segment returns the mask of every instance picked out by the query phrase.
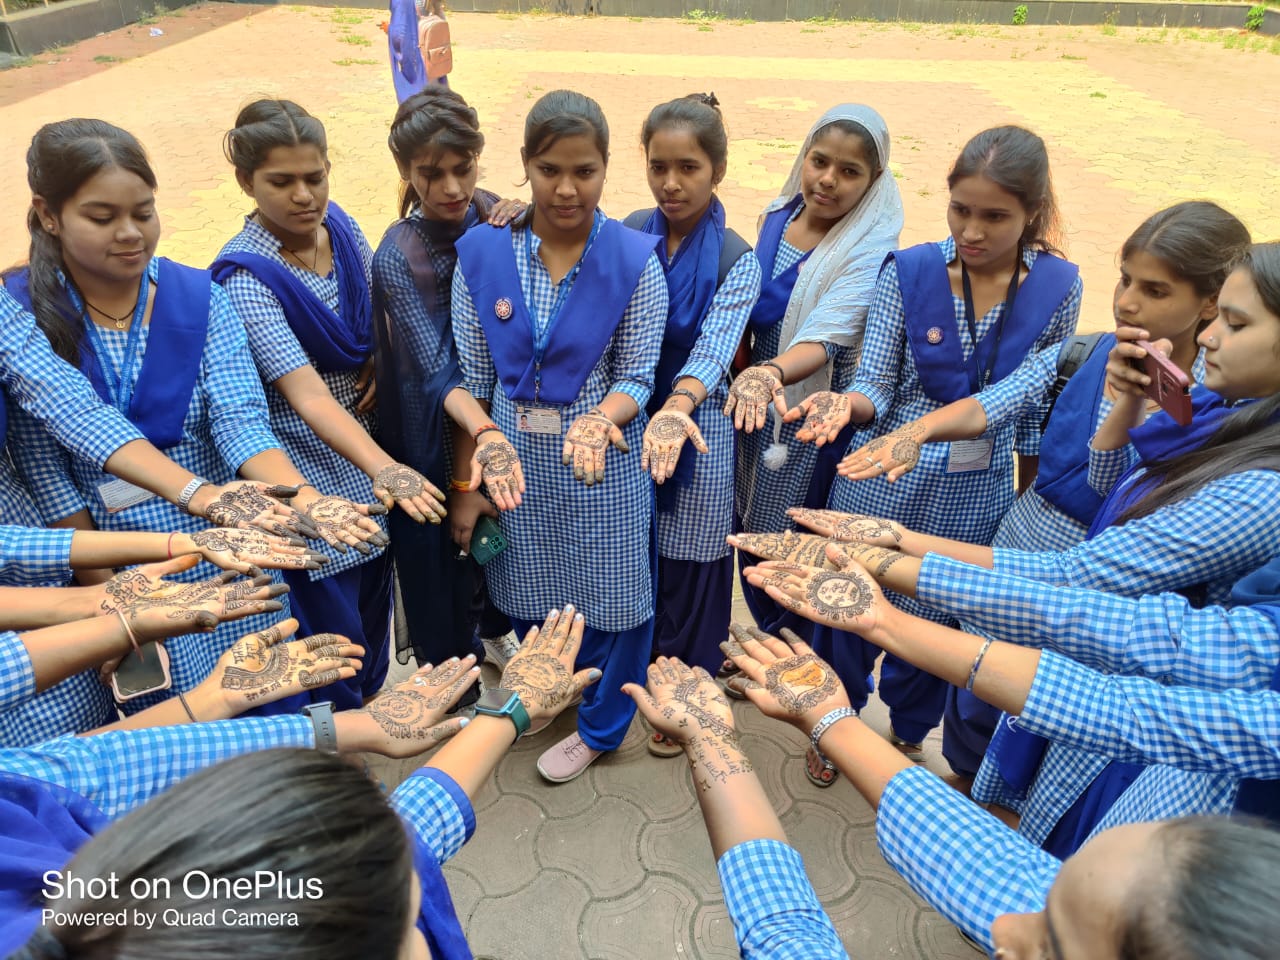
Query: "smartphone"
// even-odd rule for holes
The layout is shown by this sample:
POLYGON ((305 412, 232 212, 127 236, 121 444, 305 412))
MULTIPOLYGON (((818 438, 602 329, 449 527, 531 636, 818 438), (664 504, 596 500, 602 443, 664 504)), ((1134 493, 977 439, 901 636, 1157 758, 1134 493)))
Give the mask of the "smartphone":
POLYGON ((170 658, 163 645, 156 642, 149 642, 141 645, 136 651, 132 651, 123 658, 112 675, 111 684, 115 699, 121 703, 151 693, 169 689, 171 685, 170 658))
POLYGON ((1150 377, 1150 382, 1145 389, 1146 394, 1155 401, 1181 426, 1188 426, 1192 420, 1193 410, 1190 395, 1190 378, 1170 360, 1164 356, 1148 341, 1140 340, 1135 344, 1146 351, 1146 356, 1141 360, 1131 361, 1132 365, 1150 377))
POLYGON ((497 522, 491 517, 483 514, 476 523, 470 543, 470 553, 479 565, 483 566, 508 548, 509 543, 497 522))

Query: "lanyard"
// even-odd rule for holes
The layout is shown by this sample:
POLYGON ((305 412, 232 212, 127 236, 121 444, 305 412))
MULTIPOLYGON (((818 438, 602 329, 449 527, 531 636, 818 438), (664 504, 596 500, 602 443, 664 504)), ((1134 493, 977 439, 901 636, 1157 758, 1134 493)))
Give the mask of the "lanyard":
POLYGON ((604 218, 593 215, 593 224, 582 253, 577 261, 560 282, 545 326, 539 331, 534 303, 533 279, 531 262, 534 256, 532 241, 532 226, 526 230, 524 240, 527 261, 530 265, 528 285, 523 291, 528 311, 534 348, 534 403, 538 401, 541 379, 541 366, 551 333, 564 307, 583 260, 594 242, 604 218))
POLYGON ((109 394, 112 405, 127 418, 133 391, 133 373, 138 361, 139 348, 149 289, 149 271, 144 271, 140 284, 138 300, 135 308, 121 365, 117 373, 96 325, 91 319, 78 293, 72 285, 68 284, 67 291, 74 307, 81 312, 89 339, 103 373, 103 380, 109 394))
POLYGON ((980 362, 975 308, 969 275, 963 260, 961 260, 962 280, 966 320, 972 344, 972 362, 969 368, 971 395, 976 394, 989 385, 997 358, 1000 342, 1006 322, 1013 310, 1019 283, 1022 261, 1022 247, 1019 243, 1015 264, 1000 317, 993 331, 987 336, 994 338, 987 364, 979 380, 977 366, 980 362))

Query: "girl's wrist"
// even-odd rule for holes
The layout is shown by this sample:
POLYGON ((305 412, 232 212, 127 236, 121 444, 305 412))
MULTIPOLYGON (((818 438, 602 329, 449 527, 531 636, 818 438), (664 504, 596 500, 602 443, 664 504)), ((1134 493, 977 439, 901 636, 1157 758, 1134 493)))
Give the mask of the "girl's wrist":
POLYGON ((187 706, 198 722, 231 719, 249 707, 248 702, 241 706, 236 706, 231 703, 220 686, 222 674, 218 672, 209 676, 185 694, 187 706))

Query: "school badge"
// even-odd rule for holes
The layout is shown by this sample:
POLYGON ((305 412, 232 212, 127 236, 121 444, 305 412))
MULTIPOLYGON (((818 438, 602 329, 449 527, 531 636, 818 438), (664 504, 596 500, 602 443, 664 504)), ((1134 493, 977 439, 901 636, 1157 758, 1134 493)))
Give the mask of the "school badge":
POLYGON ((936 345, 942 342, 944 336, 943 331, 940 327, 935 326, 928 329, 926 333, 926 338, 929 344, 936 345))
POLYGON ((509 298, 503 297, 497 300, 494 306, 494 311, 497 318, 504 321, 511 318, 513 311, 513 306, 512 302, 509 298))

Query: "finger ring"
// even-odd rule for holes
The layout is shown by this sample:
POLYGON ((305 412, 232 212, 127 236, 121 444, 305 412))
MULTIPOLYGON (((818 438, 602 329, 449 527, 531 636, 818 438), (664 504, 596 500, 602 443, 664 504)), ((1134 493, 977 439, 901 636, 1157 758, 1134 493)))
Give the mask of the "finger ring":
POLYGON ((883 465, 881 461, 875 461, 873 465, 878 469, 883 469, 883 465))
POLYGON ((426 682, 424 678, 420 677, 415 677, 413 681, 415 685, 421 686, 425 686, 426 682))
POLYGON ((873 459, 870 457, 866 457, 866 461, 868 465, 873 465, 874 463, 873 459))

